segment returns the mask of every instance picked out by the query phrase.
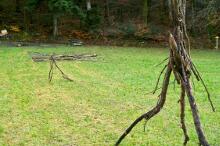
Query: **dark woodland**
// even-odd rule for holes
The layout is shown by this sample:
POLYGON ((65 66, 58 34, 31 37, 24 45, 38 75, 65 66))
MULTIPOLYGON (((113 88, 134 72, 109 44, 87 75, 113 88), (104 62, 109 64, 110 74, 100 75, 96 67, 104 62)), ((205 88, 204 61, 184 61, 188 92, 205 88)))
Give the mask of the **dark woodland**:
MULTIPOLYGON (((78 40, 92 44, 106 44, 119 45, 130 44, 138 46, 151 43, 167 43, 167 35, 172 25, 170 19, 171 15, 169 11, 171 4, 171 0, 106 0, 0 0, 0 26, 1 30, 5 29, 8 31, 10 40, 41 42, 58 42, 65 43, 72 40, 78 40)), ((220 0, 187 0, 186 15, 186 25, 193 45, 207 46, 211 48, 215 40, 215 36, 220 34, 220 20, 219 16, 220 10, 220 0)))

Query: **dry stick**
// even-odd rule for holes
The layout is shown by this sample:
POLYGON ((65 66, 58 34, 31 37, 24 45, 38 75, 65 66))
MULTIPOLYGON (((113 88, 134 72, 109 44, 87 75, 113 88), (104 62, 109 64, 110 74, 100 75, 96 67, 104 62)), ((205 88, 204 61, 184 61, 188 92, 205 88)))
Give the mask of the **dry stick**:
MULTIPOLYGON (((162 89, 162 87, 160 87, 158 88, 158 84, 159 84, 160 79, 163 72, 164 72, 164 70, 166 69, 167 65, 164 66, 164 68, 162 70, 159 76, 154 90, 152 91, 147 93, 147 94, 155 94, 157 90, 162 89)), ((168 84, 175 84, 175 81, 168 84)), ((170 58, 172 58, 172 56, 170 55, 170 58)), ((177 80, 178 84, 180 83, 177 80)), ((172 64, 172 61, 170 62, 172 64)), ((174 68, 171 69, 174 70, 174 68)), ((171 65, 171 67, 173 66, 171 65)), ((171 59, 172 60, 172 59, 171 59)))
POLYGON ((190 57, 186 54, 185 50, 183 50, 183 54, 184 53, 186 58, 188 59, 190 63, 191 69, 193 72, 193 73, 196 77, 199 82, 201 79, 201 82, 203 86, 204 87, 208 97, 208 99, 211 105, 213 112, 215 112, 215 108, 213 104, 211 99, 210 94, 207 87, 204 82, 200 74, 200 73, 193 62, 192 61, 190 57))
POLYGON ((63 78, 70 81, 74 81, 66 75, 60 68, 56 63, 55 59, 53 58, 53 54, 50 58, 51 62, 50 61, 51 65, 51 68, 49 74, 49 82, 51 82, 52 78, 52 76, 51 71, 53 74, 53 65, 55 65, 55 66, 61 73, 63 78))
POLYGON ((209 145, 203 132, 201 125, 200 118, 198 113, 198 109, 196 104, 195 99, 192 93, 192 87, 190 83, 189 77, 187 77, 185 69, 183 65, 183 57, 181 56, 182 73, 183 77, 182 75, 182 84, 184 87, 186 91, 190 105, 193 117, 194 123, 198 137, 200 144, 204 146, 209 146, 209 145))
MULTIPOLYGON (((181 66, 180 66, 182 70, 182 83, 185 88, 189 101, 191 109, 193 116, 194 123, 199 140, 201 145, 205 146, 209 146, 209 145, 204 135, 201 125, 200 120, 196 103, 192 93, 192 87, 190 81, 190 75, 186 73, 187 71, 184 65, 185 62, 187 64, 185 65, 190 65, 190 59, 188 60, 187 58, 191 58, 189 57, 188 56, 186 52, 185 54, 185 46, 181 48, 179 48, 182 52, 179 53, 179 54, 181 58, 181 66), (186 58, 187 60, 185 60, 186 58)), ((180 19, 180 21, 179 21, 182 26, 182 29, 184 32, 185 37, 188 38, 186 31, 185 18, 185 6, 186 0, 181 0, 183 1, 177 1, 181 4, 181 2, 185 3, 181 5, 179 5, 183 7, 179 7, 180 13, 179 15, 184 19, 180 19), (181 13, 182 12, 184 13, 181 13)), ((188 41, 188 55, 190 52, 190 46, 188 41)), ((183 41, 183 39, 179 40, 178 39, 178 43, 182 43, 180 42, 183 41)), ((193 71, 194 73, 194 70, 195 69, 191 68, 193 71)))
POLYGON ((186 31, 186 26, 184 21, 183 31, 184 29, 183 33, 184 31, 184 35, 186 38, 188 46, 188 50, 187 50, 189 57, 191 56, 190 52, 191 50, 191 46, 189 37, 186 31))
POLYGON ((166 95, 169 83, 169 81, 172 70, 170 66, 170 63, 167 68, 167 70, 164 78, 163 85, 163 86, 160 97, 156 106, 151 110, 146 113, 145 113, 135 120, 126 130, 120 137, 116 143, 115 142, 115 146, 118 146, 121 142, 131 131, 136 125, 144 119, 148 120, 152 118, 154 116, 159 113, 162 108, 164 104, 166 99, 166 95))
MULTIPOLYGON (((193 72, 193 73, 196 77, 199 82, 201 79, 202 84, 204 87, 207 93, 209 101, 212 107, 212 110, 215 111, 215 109, 211 100, 209 92, 206 85, 205 84, 199 72, 194 64, 191 59, 190 56, 189 51, 188 54, 184 51, 186 50, 183 50, 185 57, 189 60, 191 68, 191 69, 193 72)), ((188 43, 190 43, 189 39, 187 34, 186 31, 187 30, 184 30, 184 34, 186 35, 188 43)), ((182 24, 183 29, 185 29, 185 24, 186 23, 182 24)), ((190 47, 190 44, 189 45, 188 47, 190 47)), ((183 46, 182 46, 183 48, 185 47, 183 46)), ((189 49, 190 51, 190 48, 189 49)))
POLYGON ((48 75, 49 82, 51 82, 53 74, 53 61, 51 59, 50 63, 50 67, 49 76, 48 75))
POLYGON ((185 122, 185 89, 183 85, 183 83, 181 83, 181 94, 179 102, 180 100, 180 112, 181 110, 180 117, 181 127, 183 131, 185 139, 184 138, 184 143, 182 144, 186 145, 189 140, 189 136, 188 136, 186 127, 185 122))
MULTIPOLYGON (((190 104, 191 109, 193 116, 194 124, 197 132, 198 138, 200 142, 201 145, 205 146, 209 146, 209 145, 205 137, 201 126, 200 119, 198 114, 198 110, 196 105, 195 100, 193 96, 191 88, 192 88, 190 82, 189 78, 190 76, 186 72, 184 64, 186 65, 189 63, 184 60, 184 58, 186 58, 186 54, 187 55, 184 51, 184 48, 182 48, 180 47, 181 50, 178 52, 180 57, 181 64, 180 65, 182 72, 181 76, 182 82, 181 82, 185 89, 188 96, 188 97, 190 104)), ((176 62, 175 60, 174 62, 176 62)))
POLYGON ((64 79, 66 79, 70 81, 74 81, 66 75, 58 66, 56 63, 56 62, 53 58, 53 61, 55 65, 61 73, 64 79))
MULTIPOLYGON (((209 145, 208 142, 207 142, 202 129, 201 126, 200 120, 199 116, 197 112, 198 110, 196 105, 195 100, 192 93, 191 86, 189 78, 190 77, 186 74, 185 67, 183 64, 186 64, 184 59, 183 60, 183 56, 185 57, 186 54, 182 51, 183 52, 179 52, 179 56, 181 57, 181 63, 182 75, 181 79, 182 81, 181 83, 184 87, 188 96, 189 102, 190 102, 191 110, 193 114, 194 123, 196 128, 197 134, 201 145, 202 144, 203 146, 207 146, 209 145), (182 53, 184 54, 181 54, 182 53)), ((184 49, 183 47, 182 49, 184 49)), ((172 61, 171 62, 172 64, 172 61)), ((174 71, 175 73, 175 70, 174 71)))
POLYGON ((208 99, 211 105, 213 112, 215 112, 215 108, 213 104, 211 99, 210 94, 207 87, 204 82, 199 72, 193 62, 192 64, 193 66, 198 75, 199 79, 200 77, 201 82, 205 89, 208 97, 208 99))
POLYGON ((157 92, 159 82, 162 74, 163 74, 164 70, 166 69, 167 65, 165 65, 161 72, 160 73, 160 74, 157 81, 155 88, 153 91, 153 94, 155 94, 156 90, 157 92))
MULTIPOLYGON (((97 57, 97 54, 86 54, 70 55, 57 55, 53 54, 53 59, 57 61, 65 60, 69 60, 67 61, 72 60, 72 61, 75 60, 85 61, 87 60, 94 61, 96 60, 92 60, 97 57)), ((41 54, 43 55, 39 54, 41 55, 36 56, 38 55, 32 56, 32 59, 36 62, 47 61, 51 59, 51 55, 45 55, 41 54)))
POLYGON ((172 57, 175 55, 171 52, 173 51, 170 51, 170 56, 171 60, 170 58, 171 67, 173 71, 174 76, 178 84, 180 84, 180 76, 175 67, 174 66, 174 59, 176 58, 172 57))
MULTIPOLYGON (((190 60, 187 59, 187 55, 184 50, 185 48, 181 46, 181 48, 180 46, 181 52, 179 52, 180 60, 181 62, 182 82, 181 82, 185 89, 188 97, 191 109, 193 116, 194 123, 198 137, 200 144, 204 146, 209 146, 209 145, 206 139, 201 126, 200 119, 198 112, 198 110, 194 97, 192 93, 192 87, 190 81, 190 74, 185 73, 187 72, 185 67, 187 67, 183 65, 185 64, 186 65, 190 63, 191 63, 190 60), (185 60, 186 59, 188 60, 185 60)), ((180 39, 179 41, 181 41, 180 39)))
MULTIPOLYGON (((146 130, 146 126, 149 119, 145 119, 144 128, 144 133, 146 130)), ((160 98, 161 94, 161 92, 158 96, 158 98, 160 98)), ((158 100, 157 103, 157 105, 160 101, 161 100, 158 100)), ((169 84, 168 85, 169 87, 169 84)))
POLYGON ((154 66, 156 67, 162 64, 167 60, 170 58, 168 57, 166 58, 162 61, 156 65, 154 66))
MULTIPOLYGON (((197 79, 197 81, 200 81, 200 79, 203 86, 204 87, 208 97, 208 99, 211 105, 213 112, 215 112, 215 108, 213 104, 211 99, 210 94, 206 85, 205 84, 205 83, 202 78, 199 71, 198 70, 195 65, 192 61, 190 57, 186 54, 185 50, 183 50, 183 52, 185 56, 189 61, 190 63, 191 69, 193 72, 193 73, 197 79)), ((194 81, 193 84, 194 86, 194 81)))
MULTIPOLYGON (((152 91, 145 94, 145 95, 152 94, 153 94, 154 90, 152 91)), ((176 82, 174 81, 172 82, 170 82, 169 85, 172 85, 176 82)), ((155 90, 157 91, 159 90, 162 89, 162 86, 158 88, 155 90)))
MULTIPOLYGON (((198 74, 196 70, 196 68, 194 68, 192 60, 186 51, 184 49, 182 50, 184 54, 184 55, 189 62, 190 67, 198 82, 199 81, 200 81, 199 75, 198 74)), ((184 48, 186 48, 184 47, 186 46, 181 44, 181 47, 184 48)))
POLYGON ((166 68, 168 66, 166 65, 165 65, 160 74, 156 83, 156 85, 154 90, 146 94, 152 94, 150 93, 155 94, 156 91, 162 88, 163 87, 158 88, 158 86, 161 76, 166 68))
MULTIPOLYGON (((195 70, 197 70, 195 66, 194 64, 193 66, 193 61, 192 60, 186 51, 184 49, 182 50, 186 58, 189 62, 190 67, 198 82, 199 80, 200 82, 200 79, 197 71, 195 70)), ((185 45, 181 45, 181 47, 185 48, 185 45)))

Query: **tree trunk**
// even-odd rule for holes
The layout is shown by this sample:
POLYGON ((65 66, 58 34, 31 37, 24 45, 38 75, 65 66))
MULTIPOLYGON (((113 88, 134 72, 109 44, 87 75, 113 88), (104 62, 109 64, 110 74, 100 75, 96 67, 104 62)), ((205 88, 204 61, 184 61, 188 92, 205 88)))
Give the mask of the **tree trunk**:
POLYGON ((24 13, 23 18, 25 30, 27 33, 29 30, 29 23, 27 14, 27 10, 25 9, 24 8, 24 13))
MULTIPOLYGON (((174 21, 173 20, 172 15, 172 10, 173 12, 172 8, 172 4, 171 0, 168 0, 168 4, 169 12, 169 17, 171 21, 170 22, 174 21)), ((170 25, 171 25, 171 24, 170 23, 170 25)))
POLYGON ((167 10, 166 5, 166 1, 164 0, 160 0, 159 4, 160 3, 159 9, 160 8, 159 12, 160 10, 160 19, 162 23, 166 23, 166 19, 167 21, 166 16, 165 14, 167 10))
POLYGON ((91 0, 87 0, 87 11, 90 11, 91 9, 91 0))
POLYGON ((148 0, 144 0, 143 5, 143 15, 142 13, 144 22, 147 26, 148 20, 148 0))
POLYGON ((58 34, 58 16, 59 15, 55 14, 53 16, 53 37, 56 38, 57 38, 58 34))
POLYGON ((194 2, 195 4, 194 0, 192 0, 192 5, 191 3, 192 9, 192 23, 191 21, 192 27, 192 32, 194 35, 195 30, 194 32, 195 28, 195 13, 194 2))
POLYGON ((105 19, 107 24, 109 24, 110 23, 109 18, 110 14, 109 9, 109 0, 105 0, 105 19))
POLYGON ((20 12, 19 5, 19 0, 15 0, 15 10, 17 13, 20 12))

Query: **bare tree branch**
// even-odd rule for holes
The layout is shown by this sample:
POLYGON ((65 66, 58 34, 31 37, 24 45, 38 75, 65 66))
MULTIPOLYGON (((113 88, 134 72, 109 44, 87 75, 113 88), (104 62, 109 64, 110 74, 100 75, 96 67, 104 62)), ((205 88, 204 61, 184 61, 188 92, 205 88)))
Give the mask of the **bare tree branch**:
POLYGON ((161 108, 162 109, 166 99, 166 96, 169 83, 169 79, 171 74, 172 68, 171 70, 170 64, 167 68, 167 69, 164 80, 163 85, 163 86, 160 97, 157 104, 153 109, 146 113, 145 113, 136 119, 126 130, 121 136, 116 143, 115 146, 118 146, 121 142, 131 131, 136 125, 144 119, 148 120, 155 116, 156 114, 160 112, 161 108))

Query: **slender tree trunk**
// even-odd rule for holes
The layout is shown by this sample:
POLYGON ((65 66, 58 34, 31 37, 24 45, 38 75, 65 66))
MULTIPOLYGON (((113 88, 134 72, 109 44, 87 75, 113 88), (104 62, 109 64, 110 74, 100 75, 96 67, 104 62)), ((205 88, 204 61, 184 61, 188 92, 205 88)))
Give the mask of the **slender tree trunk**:
POLYGON ((15 0, 15 10, 17 13, 20 12, 19 5, 19 0, 15 0))
POLYGON ((38 31, 39 32, 41 32, 41 9, 38 9, 37 14, 36 28, 38 31))
POLYGON ((144 22, 147 26, 148 22, 148 0, 144 0, 143 3, 143 15, 142 13, 144 22))
MULTIPOLYGON (((168 4, 169 12, 169 17, 172 23, 173 20, 172 15, 172 10, 173 12, 172 8, 172 4, 171 0, 168 0, 168 4)), ((171 24, 170 23, 170 25, 171 25, 171 24)))
POLYGON ((25 30, 27 33, 29 30, 29 23, 27 14, 27 10, 25 8, 23 11, 23 18, 25 30))
POLYGON ((87 0, 86 4, 87 2, 87 11, 90 11, 91 9, 91 0, 87 0))
POLYGON ((55 14, 53 16, 53 37, 56 38, 57 38, 58 34, 58 16, 59 15, 55 14))
POLYGON ((109 0, 105 0, 105 19, 107 24, 109 24, 110 23, 109 18, 110 14, 109 9, 109 0))
POLYGON ((192 9, 192 23, 191 21, 192 27, 192 31, 194 35, 195 25, 195 13, 194 4, 194 0, 192 0, 192 5, 191 3, 192 9))

